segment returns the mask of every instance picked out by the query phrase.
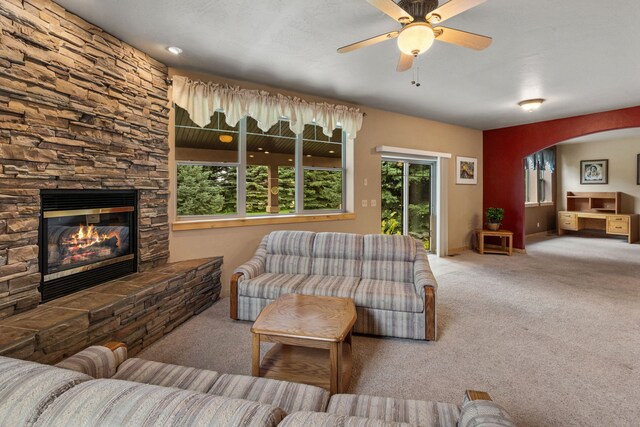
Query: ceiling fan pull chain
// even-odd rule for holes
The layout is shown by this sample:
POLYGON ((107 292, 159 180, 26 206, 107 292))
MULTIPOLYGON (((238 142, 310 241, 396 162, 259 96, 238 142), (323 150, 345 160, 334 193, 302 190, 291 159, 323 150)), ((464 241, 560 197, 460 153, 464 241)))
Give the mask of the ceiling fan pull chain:
POLYGON ((418 65, 416 68, 416 87, 420 87, 420 69, 418 65))

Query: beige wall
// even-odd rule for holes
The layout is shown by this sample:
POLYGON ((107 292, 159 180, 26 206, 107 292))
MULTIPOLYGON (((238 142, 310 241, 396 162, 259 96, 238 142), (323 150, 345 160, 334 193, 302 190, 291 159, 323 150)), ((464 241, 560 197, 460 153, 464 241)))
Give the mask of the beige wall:
MULTIPOLYGON (((368 233, 380 233, 380 209, 381 157, 375 151, 376 146, 383 145, 452 153, 453 157, 449 165, 449 189, 448 194, 449 216, 449 249, 459 249, 469 245, 472 230, 482 224, 482 135, 480 131, 365 107, 359 106, 367 115, 355 142, 354 151, 355 165, 354 170, 355 220, 229 228, 212 230, 172 231, 170 238, 171 261, 219 255, 224 256, 223 283, 227 284, 232 270, 251 257, 262 236, 274 230, 282 229, 368 233), (478 185, 455 185, 455 155, 478 158, 478 185), (361 207, 363 198, 369 201, 368 208, 361 207), (371 200, 376 200, 376 207, 370 207, 371 200)), ((249 89, 262 89, 270 92, 298 96, 308 101, 325 101, 355 106, 344 102, 325 99, 276 88, 267 87, 247 82, 234 81, 215 76, 170 69, 170 75, 185 75, 193 79, 230 83, 249 89)), ((171 190, 175 189, 175 165, 174 156, 175 148, 172 113, 170 127, 171 190)), ((175 200, 173 190, 169 206, 171 219, 175 220, 175 200)))
POLYGON ((637 156, 640 152, 640 137, 614 140, 589 142, 574 144, 564 144, 558 145, 558 161, 559 165, 558 186, 558 204, 560 211, 566 208, 565 196, 567 191, 583 191, 608 192, 619 191, 624 193, 622 199, 622 213, 640 213, 640 188, 637 184, 637 156), (609 185, 580 185, 580 160, 609 159, 609 185))

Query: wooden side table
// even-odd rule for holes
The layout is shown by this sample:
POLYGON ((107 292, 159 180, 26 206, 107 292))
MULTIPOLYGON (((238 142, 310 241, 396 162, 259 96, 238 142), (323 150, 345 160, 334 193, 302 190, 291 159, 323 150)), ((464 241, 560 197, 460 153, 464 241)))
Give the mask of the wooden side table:
POLYGON ((486 229, 476 229, 476 248, 480 254, 488 253, 505 254, 511 256, 513 251, 513 232, 506 230, 500 230, 494 231, 486 229), (501 237, 501 248, 485 248, 484 238, 487 236, 501 237), (508 248, 507 245, 507 239, 508 241, 508 248))

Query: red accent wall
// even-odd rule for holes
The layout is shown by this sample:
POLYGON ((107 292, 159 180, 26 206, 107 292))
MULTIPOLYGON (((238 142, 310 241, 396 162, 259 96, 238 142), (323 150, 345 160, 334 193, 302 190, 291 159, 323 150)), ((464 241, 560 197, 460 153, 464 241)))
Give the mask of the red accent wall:
POLYGON ((514 247, 524 249, 524 186, 523 163, 524 157, 545 148, 571 138, 604 131, 635 127, 640 127, 640 106, 628 108, 549 121, 485 131, 483 133, 483 208, 492 206, 505 208, 505 217, 502 228, 514 231, 514 247))

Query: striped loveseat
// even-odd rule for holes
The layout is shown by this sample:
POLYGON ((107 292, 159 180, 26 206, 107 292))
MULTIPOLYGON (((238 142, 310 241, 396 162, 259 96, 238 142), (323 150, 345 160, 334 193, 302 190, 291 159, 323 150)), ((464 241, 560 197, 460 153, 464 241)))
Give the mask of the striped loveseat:
POLYGON ((462 406, 436 402, 346 394, 335 395, 329 399, 326 391, 301 384, 235 375, 226 375, 211 371, 138 359, 127 359, 126 346, 93 346, 63 361, 55 367, 0 356, 0 425, 16 427, 29 426, 84 426, 88 427, 125 426, 137 427, 188 426, 206 426, 361 427, 420 426, 429 427, 514 427, 508 415, 483 392, 468 392, 462 406))
POLYGON ((365 235, 345 233, 317 233, 305 231, 275 231, 264 237, 252 258, 234 270, 230 285, 231 307, 231 319, 254 321, 264 307, 285 293, 345 297, 353 298, 358 317, 353 330, 358 333, 417 339, 436 340, 436 297, 437 283, 431 271, 426 252, 422 243, 408 236, 388 235, 365 235))

